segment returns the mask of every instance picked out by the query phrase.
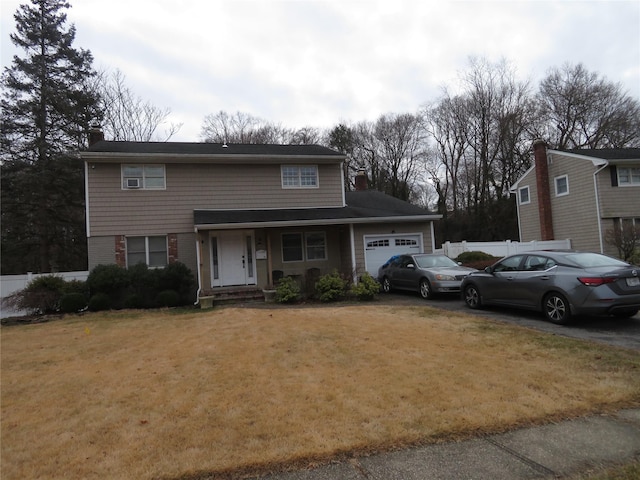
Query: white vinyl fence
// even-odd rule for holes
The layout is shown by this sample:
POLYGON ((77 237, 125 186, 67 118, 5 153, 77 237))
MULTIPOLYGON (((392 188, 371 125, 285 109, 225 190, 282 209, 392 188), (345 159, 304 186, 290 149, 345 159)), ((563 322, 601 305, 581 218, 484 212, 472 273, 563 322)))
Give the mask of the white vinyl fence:
MULTIPOLYGON (((28 274, 14 275, 8 275, 0 276, 0 295, 2 299, 16 291, 23 289, 30 281, 41 276, 52 275, 51 273, 42 274, 38 274, 26 273, 28 274)), ((89 274, 89 271, 77 271, 73 272, 62 272, 53 274, 62 277, 67 281, 74 280, 86 280, 89 274)), ((9 317, 26 315, 28 312, 20 311, 16 311, 6 308, 0 304, 0 318, 5 318, 9 317)))
POLYGON ((461 253, 471 251, 480 251, 498 257, 502 257, 513 254, 534 250, 563 249, 571 249, 571 239, 564 240, 520 242, 507 240, 506 241, 486 242, 468 242, 466 241, 453 243, 451 242, 445 242, 440 249, 436 249, 433 253, 441 253, 453 259, 460 255, 461 253))

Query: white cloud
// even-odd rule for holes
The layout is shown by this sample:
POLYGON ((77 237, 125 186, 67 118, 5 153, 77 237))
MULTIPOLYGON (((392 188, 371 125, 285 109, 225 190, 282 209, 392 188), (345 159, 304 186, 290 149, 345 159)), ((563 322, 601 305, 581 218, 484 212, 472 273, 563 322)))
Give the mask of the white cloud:
MULTIPOLYGON (((621 81, 631 94, 640 99, 640 3, 634 0, 612 1, 527 1, 323 0, 90 0, 73 0, 68 19, 77 27, 76 46, 91 50, 97 65, 121 69, 134 92, 160 107, 170 107, 173 121, 185 123, 177 140, 197 141, 204 115, 222 110, 247 112, 290 127, 313 126, 329 127, 340 121, 373 120, 385 112, 412 112, 437 97, 441 86, 454 83, 459 73, 467 68, 469 55, 482 56, 494 61, 504 58, 513 64, 522 80, 530 77, 535 83, 552 67, 578 62, 614 81, 621 81)), ((8 32, 13 30, 13 14, 19 2, 15 0, 2 0, 2 65, 8 63, 8 32)))

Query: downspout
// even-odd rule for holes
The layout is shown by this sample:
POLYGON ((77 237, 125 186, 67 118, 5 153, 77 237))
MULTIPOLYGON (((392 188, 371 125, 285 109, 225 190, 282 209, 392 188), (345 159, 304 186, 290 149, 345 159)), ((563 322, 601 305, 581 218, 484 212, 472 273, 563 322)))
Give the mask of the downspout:
POLYGON ((355 240, 354 229, 353 224, 349 224, 350 242, 351 251, 352 273, 353 277, 352 280, 354 284, 357 284, 357 276, 355 254, 355 240))
POLYGON ((90 232, 89 211, 89 180, 88 182, 89 168, 88 163, 86 160, 84 163, 85 176, 84 174, 85 192, 85 208, 86 234, 87 240, 90 236, 90 232))
POLYGON ((345 162, 343 160, 340 164, 341 177, 342 197, 342 204, 344 208, 346 205, 345 181, 344 166, 345 162))
POLYGON ((194 227, 194 230, 196 238, 196 248, 197 270, 197 277, 198 287, 197 291, 196 298, 194 305, 198 305, 199 303, 200 293, 202 289, 201 286, 201 247, 199 239, 198 231, 197 227, 194 227))
POLYGON ((435 251, 435 235, 434 226, 434 222, 433 219, 430 223, 431 244, 431 253, 434 253, 435 251))
MULTIPOLYGON (((517 215, 518 227, 518 234, 519 236, 518 241, 522 242, 522 231, 521 218, 520 203, 519 190, 516 186, 516 189, 514 193, 515 195, 515 199, 517 215)), ((529 187, 529 195, 531 191, 529 187)))
POLYGON ((609 162, 605 162, 605 164, 593 173, 594 181, 594 187, 596 207, 597 213, 598 231, 600 247, 600 253, 603 254, 604 252, 604 248, 602 231, 601 218, 600 208, 599 201, 599 192, 597 182, 597 177, 598 173, 602 171, 605 168, 609 166, 609 162))

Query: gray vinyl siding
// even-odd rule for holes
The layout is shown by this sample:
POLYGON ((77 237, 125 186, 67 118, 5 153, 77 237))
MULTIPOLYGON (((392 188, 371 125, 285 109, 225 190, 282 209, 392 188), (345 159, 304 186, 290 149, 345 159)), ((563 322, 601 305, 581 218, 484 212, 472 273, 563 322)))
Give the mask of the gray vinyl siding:
POLYGON ((529 186, 530 203, 523 205, 519 205, 519 191, 516 192, 516 202, 518 202, 519 215, 520 241, 525 242, 536 240, 540 240, 541 236, 539 208, 538 205, 538 197, 535 170, 531 170, 519 183, 519 187, 529 186))
POLYGON ((116 263, 115 254, 115 236, 97 236, 88 238, 88 266, 89 272, 98 265, 105 264, 112 264, 116 263))
POLYGON ((90 236, 98 236, 111 234, 134 235, 150 235, 193 231, 193 209, 244 209, 314 207, 339 207, 343 205, 342 184, 342 172, 339 165, 318 164, 319 188, 283 189, 281 185, 280 165, 216 165, 196 164, 188 165, 166 164, 166 190, 122 190, 120 164, 105 164, 95 163, 88 170, 88 181, 90 224, 90 236))
POLYGON ((554 156, 553 162, 549 166, 549 174, 554 236, 557 239, 571 238, 572 247, 579 250, 600 251, 600 244, 598 224, 598 215, 593 175, 595 168, 590 161, 568 157, 554 156), (555 187, 555 178, 566 174, 568 179, 569 195, 556 196, 555 187))
POLYGON ((272 257, 272 266, 274 270, 282 270, 285 276, 292 275, 305 275, 309 268, 318 268, 321 275, 328 274, 335 270, 341 271, 341 263, 340 238, 342 232, 347 229, 333 226, 309 226, 307 227, 281 229, 270 229, 268 233, 270 238, 272 257), (326 237, 326 260, 321 260, 294 262, 282 262, 282 248, 281 237, 283 233, 309 233, 311 232, 324 232, 326 237))
POLYGON ((193 233, 185 233, 177 234, 178 254, 176 261, 183 263, 189 268, 195 277, 197 277, 197 266, 196 241, 196 235, 193 233))
MULTIPOLYGON (((108 236, 93 236, 88 239, 88 256, 89 262, 88 269, 91 270, 96 266, 102 264, 116 264, 115 249, 116 235, 110 235, 108 236)), ((177 234, 177 241, 178 255, 176 260, 184 264, 193 272, 194 276, 197 275, 197 261, 195 239, 195 232, 187 233, 177 234)), ((161 234, 166 235, 167 231, 161 234)))
POLYGON ((423 253, 432 253, 431 222, 426 221, 419 223, 402 223, 368 224, 354 224, 354 237, 356 268, 356 274, 360 275, 366 272, 364 253, 365 255, 364 238, 365 235, 375 235, 397 233, 395 234, 410 233, 418 233, 422 234, 422 243, 423 253))
MULTIPOLYGON (((597 179, 599 194, 601 217, 606 219, 617 218, 640 217, 640 185, 626 186, 612 186, 611 181, 611 169, 608 167, 598 174, 597 179)), ((603 226, 604 230, 611 228, 611 222, 606 222, 603 226)))

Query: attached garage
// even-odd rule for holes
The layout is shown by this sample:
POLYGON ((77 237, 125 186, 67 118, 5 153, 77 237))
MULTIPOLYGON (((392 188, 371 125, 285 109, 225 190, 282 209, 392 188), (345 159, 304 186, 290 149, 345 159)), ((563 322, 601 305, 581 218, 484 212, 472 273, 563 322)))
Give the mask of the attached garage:
POLYGON ((415 253, 419 253, 423 252, 423 243, 422 234, 417 233, 403 234, 371 235, 364 235, 365 259, 365 270, 376 279, 379 267, 383 265, 390 257, 400 254, 415 253))

